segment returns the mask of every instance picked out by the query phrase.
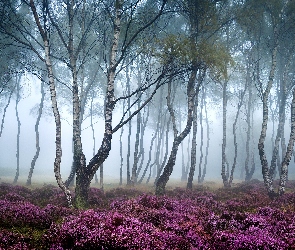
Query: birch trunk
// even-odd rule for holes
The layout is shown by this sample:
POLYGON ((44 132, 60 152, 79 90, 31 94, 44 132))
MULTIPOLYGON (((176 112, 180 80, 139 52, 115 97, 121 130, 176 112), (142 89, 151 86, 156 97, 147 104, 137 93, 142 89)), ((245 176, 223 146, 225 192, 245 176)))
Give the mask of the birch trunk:
POLYGON ((199 166, 198 183, 201 183, 202 173, 203 154, 203 144, 204 136, 203 119, 203 113, 204 97, 204 92, 202 89, 202 97, 200 111, 200 127, 201 131, 200 140, 200 155, 199 166))
MULTIPOLYGON (((278 37, 277 39, 276 37, 276 42, 274 47, 272 51, 272 59, 271 70, 270 70, 268 83, 266 88, 262 95, 263 111, 263 120, 262 125, 261 132, 258 145, 259 154, 262 168, 262 173, 264 181, 264 183, 267 189, 270 198, 274 198, 275 194, 272 184, 272 179, 271 174, 269 170, 268 163, 265 152, 264 147, 264 146, 266 135, 268 120, 268 115, 269 111, 268 104, 269 95, 273 84, 276 66, 277 55, 278 43, 278 37)), ((274 32, 275 32, 275 36, 277 37, 277 26, 274 32)))
MULTIPOLYGON (((283 4, 282 8, 279 13, 277 22, 274 25, 273 33, 274 39, 274 45, 272 49, 271 68, 269 73, 269 77, 266 89, 262 94, 263 108, 263 119, 261 132, 258 145, 259 154, 262 168, 262 172, 265 186, 266 186, 269 196, 272 200, 277 195, 274 191, 273 185, 272 184, 272 180, 271 171, 268 167, 268 163, 264 149, 264 146, 267 128, 268 116, 268 100, 271 88, 273 84, 275 73, 277 62, 277 54, 279 43, 279 26, 281 23, 281 18, 288 3, 288 0, 286 0, 283 4)), ((275 16, 274 19, 275 21, 275 16)))
POLYGON ((1 138, 2 134, 4 128, 4 124, 6 112, 11 100, 12 95, 14 92, 15 86, 14 86, 9 95, 9 97, 7 103, 4 108, 3 113, 1 124, 0 135, 1 138))
POLYGON ((251 123, 251 119, 252 105, 253 94, 252 91, 252 86, 250 86, 250 78, 249 65, 247 68, 248 94, 247 114, 246 120, 247 126, 246 145, 246 150, 245 169, 245 181, 250 181, 253 175, 254 171, 253 165, 251 165, 251 169, 249 168, 250 162, 250 151, 251 131, 252 128, 251 123))
POLYGON ((284 128, 285 122, 285 115, 286 97, 284 92, 283 92, 280 93, 281 97, 280 99, 279 114, 279 122, 277 130, 276 138, 275 138, 273 150, 272 155, 271 163, 269 173, 270 171, 270 177, 272 181, 274 180, 277 163, 278 158, 279 160, 279 149, 280 141, 283 135, 284 128))
MULTIPOLYGON (((198 100, 198 96, 199 90, 198 89, 201 85, 205 76, 205 70, 201 71, 199 71, 198 81, 198 85, 196 91, 197 94, 196 94, 194 102, 193 119, 193 134, 191 150, 191 165, 190 167, 188 179, 187 186, 188 189, 192 189, 194 173, 195 173, 196 163, 196 145, 197 125, 197 116, 198 100)), ((199 182, 201 174, 200 171, 198 177, 198 182, 199 182)), ((203 142, 201 142, 201 150, 202 150, 202 144, 203 142)), ((201 157, 203 157, 202 154, 202 152, 201 153, 201 157)), ((199 169, 201 166, 202 165, 199 165, 199 169)), ((204 139, 202 138, 201 138, 201 141, 204 139)), ((202 114, 201 117, 200 119, 202 119, 202 114)), ((202 106, 201 109, 202 111, 202 106)))
POLYGON ((204 96, 205 94, 204 101, 204 109, 205 113, 206 131, 206 137, 207 141, 206 145, 205 158, 204 164, 203 171, 201 179, 201 182, 202 184, 206 175, 207 166, 208 160, 209 151, 210 139, 210 133, 209 126, 208 113, 207 109, 206 94, 206 90, 204 90, 204 96))
MULTIPOLYGON (((140 111, 137 115, 137 120, 136 133, 135 144, 134 157, 134 161, 132 169, 131 182, 131 186, 133 186, 136 184, 137 180, 137 172, 139 156, 139 142, 141 126, 141 113, 140 111)), ((140 105, 140 103, 138 103, 138 108, 140 105)))
POLYGON ((295 88, 293 88, 293 95, 291 107, 291 128, 289 142, 287 148, 286 153, 283 160, 281 167, 281 171, 279 189, 279 195, 283 195, 285 191, 285 187, 288 174, 288 166, 290 162, 292 155, 295 137, 295 88))
POLYGON ((188 173, 187 187, 188 189, 192 189, 193 178, 194 176, 196 165, 196 151, 197 143, 196 145, 197 138, 196 140, 197 134, 197 113, 198 101, 196 97, 194 102, 193 119, 193 127, 191 145, 191 157, 189 175, 188 173))
POLYGON ((49 41, 47 31, 42 28, 37 12, 35 5, 33 0, 30 0, 30 6, 34 16, 35 21, 42 38, 44 45, 45 58, 45 62, 47 70, 49 82, 50 94, 55 122, 56 128, 55 139, 56 151, 55 155, 54 168, 55 177, 58 185, 64 193, 66 197, 69 206, 72 207, 72 199, 71 194, 68 188, 67 188, 62 180, 60 172, 60 166, 62 154, 61 141, 61 123, 60 116, 58 108, 56 94, 56 90, 53 72, 53 69, 50 56, 50 52, 49 41))
POLYGON ((115 4, 114 32, 112 40, 112 44, 110 52, 110 65, 108 69, 107 80, 107 84, 105 104, 105 112, 104 116, 105 120, 104 136, 101 145, 96 154, 90 161, 85 170, 81 174, 80 178, 81 182, 77 183, 76 190, 76 200, 80 208, 81 207, 88 207, 88 194, 90 183, 98 169, 108 156, 111 149, 112 133, 112 123, 114 104, 114 84, 116 72, 117 64, 117 59, 116 61, 119 39, 121 28, 121 20, 123 4, 123 0, 117 0, 115 4))
MULTIPOLYGON (((171 121, 171 117, 169 117, 167 123, 165 139, 165 143, 162 143, 162 149, 165 145, 165 152, 163 156, 162 156, 158 158, 162 159, 162 164, 158 167, 157 171, 157 175, 155 179, 154 184, 155 185, 159 178, 163 169, 165 166, 167 160, 168 154, 168 150, 169 134, 169 130, 171 121)), ((163 127, 164 129, 164 126, 163 127)), ((163 139, 164 141, 164 138, 163 139)))
POLYGON ((13 183, 17 183, 19 175, 20 156, 20 130, 21 124, 19 116, 18 107, 18 106, 20 99, 20 81, 21 77, 16 75, 16 100, 15 109, 17 121, 17 142, 16 157, 17 163, 16 172, 13 183))
MULTIPOLYGON (((122 138, 124 131, 124 127, 122 127, 121 130, 120 137, 119 142, 120 140, 120 178, 119 185, 121 186, 123 183, 123 160, 124 162, 123 153, 123 145, 122 138)), ((124 107, 124 104, 123 105, 124 107)), ((124 110, 123 111, 124 113, 124 110)))
POLYGON ((233 164, 231 170, 230 176, 228 182, 228 186, 231 186, 232 184, 234 171, 236 167, 237 161, 238 152, 238 148, 237 139, 236 130, 238 119, 240 112, 241 106, 242 108, 244 97, 247 89, 247 85, 246 83, 244 91, 242 92, 239 100, 238 107, 235 118, 232 129, 233 134, 234 138, 234 157, 233 164))
POLYGON ((149 117, 149 113, 150 107, 148 104, 147 109, 147 112, 145 107, 143 114, 144 113, 145 114, 142 119, 141 127, 140 140, 140 145, 139 158, 141 158, 141 160, 139 166, 137 170, 137 177, 138 177, 143 167, 143 165, 145 157, 144 143, 144 139, 145 129, 146 129, 149 117), (145 117, 147 118, 144 118, 145 117))
POLYGON ((153 145, 156 138, 156 134, 158 133, 155 132, 152 137, 150 146, 149 151, 149 156, 146 166, 140 179, 138 182, 139 184, 142 183, 143 180, 150 165, 151 160, 152 152, 153 145))
POLYGON ((40 151, 39 136, 39 125, 42 114, 42 110, 43 110, 45 94, 44 89, 44 83, 42 80, 41 85, 41 99, 39 107, 38 114, 35 126, 36 142, 36 151, 34 156, 31 162, 31 165, 29 173, 27 180, 26 185, 31 185, 31 181, 35 165, 37 160, 39 156, 40 151))
POLYGON ((177 153, 179 145, 183 140, 189 133, 192 125, 193 119, 194 100, 199 91, 199 85, 196 92, 195 89, 195 83, 197 71, 198 69, 195 67, 192 71, 190 77, 187 87, 188 106, 187 121, 186 126, 182 132, 174 138, 174 139, 171 152, 167 163, 162 174, 159 178, 156 184, 156 189, 155 191, 156 195, 163 195, 165 192, 165 188, 174 167, 177 153))
POLYGON ((222 96, 223 102, 223 130, 222 149, 222 167, 221 174, 223 182, 224 187, 228 187, 228 170, 226 174, 226 161, 227 163, 226 156, 226 143, 227 137, 226 128, 226 124, 227 118, 226 120, 227 112, 227 80, 226 80, 223 85, 223 98, 222 96))
MULTIPOLYGON (((93 93, 91 97, 90 110, 90 124, 92 133, 93 149, 93 155, 92 153, 93 157, 96 153, 96 147, 95 136, 95 132, 93 124, 93 101, 94 97, 93 93)), ((95 173, 95 183, 97 184, 98 182, 97 173, 95 173)))
MULTIPOLYGON (((127 175, 127 185, 130 185, 131 183, 130 163, 131 147, 131 140, 132 126, 131 119, 128 123, 128 129, 127 154, 127 169, 126 167, 127 175)), ((130 82, 129 69, 127 65, 126 70, 126 79, 127 93, 129 96, 131 92, 130 87, 130 82)), ((127 103, 127 107, 129 115, 130 117, 131 113, 131 109, 130 111, 131 106, 130 102, 130 98, 128 98, 127 103)))

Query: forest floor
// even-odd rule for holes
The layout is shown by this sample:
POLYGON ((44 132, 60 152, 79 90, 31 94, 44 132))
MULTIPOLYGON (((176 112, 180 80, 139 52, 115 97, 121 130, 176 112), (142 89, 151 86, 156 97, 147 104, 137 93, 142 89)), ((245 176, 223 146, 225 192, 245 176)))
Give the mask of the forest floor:
POLYGON ((99 188, 99 184, 92 184, 89 195, 90 208, 86 210, 68 209, 63 193, 48 178, 46 182, 35 183, 29 188, 23 185, 12 185, 4 182, 0 183, 0 249, 122 249, 250 249, 295 249, 295 181, 288 181, 286 195, 270 201, 262 182, 258 180, 253 180, 247 183, 237 183, 231 188, 223 188, 221 182, 209 181, 201 185, 195 185, 193 190, 186 190, 186 184, 175 180, 170 181, 166 191, 166 195, 158 197, 153 195, 154 189, 152 185, 139 185, 135 187, 119 186, 117 180, 105 178, 104 191, 99 188))

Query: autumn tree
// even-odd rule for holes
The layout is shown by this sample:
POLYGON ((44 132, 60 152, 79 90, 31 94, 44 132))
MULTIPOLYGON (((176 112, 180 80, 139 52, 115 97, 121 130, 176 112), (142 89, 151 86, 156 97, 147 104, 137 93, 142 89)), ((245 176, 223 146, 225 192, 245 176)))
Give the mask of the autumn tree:
MULTIPOLYGON (((219 4, 215 1, 176 1, 176 9, 180 15, 186 19, 187 32, 181 36, 171 36, 166 39, 164 43, 164 50, 167 62, 172 63, 178 66, 185 66, 187 70, 186 84, 187 104, 187 121, 184 129, 179 133, 176 127, 172 103, 167 103, 169 112, 172 120, 174 138, 171 151, 166 165, 156 184, 156 194, 163 194, 165 191, 165 187, 173 170, 179 145, 189 133, 192 125, 195 100, 198 96, 203 77, 197 78, 198 73, 202 76, 207 68, 213 71, 224 72, 224 62, 228 62, 229 57, 224 47, 219 43, 213 40, 212 36, 223 26, 222 16, 224 4, 219 4)), ((189 180, 188 187, 190 188, 191 185, 189 180)), ((188 177, 190 181, 192 176, 188 177)))
MULTIPOLYGON (((255 29, 256 41, 257 49, 261 48, 264 49, 262 42, 266 42, 270 52, 264 54, 270 57, 268 65, 269 72, 264 84, 261 75, 261 63, 256 63, 256 75, 257 87, 259 91, 263 107, 263 116, 262 127, 260 136, 258 146, 262 169, 263 178, 270 197, 273 198, 275 194, 273 186, 273 176, 275 164, 274 163, 277 156, 276 149, 277 151, 277 146, 275 146, 271 167, 269 169, 267 159, 264 147, 268 122, 269 104, 269 96, 275 80, 275 76, 277 69, 277 58, 280 41, 280 36, 282 35, 284 22, 285 22, 286 12, 288 9, 288 1, 260 1, 255 3, 250 1, 245 7, 247 10, 251 10, 251 13, 257 17, 256 21, 257 21, 255 29), (271 41, 266 41, 269 37, 271 37, 271 41)), ((282 116, 280 127, 282 126, 282 116)), ((279 132, 278 136, 281 137, 279 132)))

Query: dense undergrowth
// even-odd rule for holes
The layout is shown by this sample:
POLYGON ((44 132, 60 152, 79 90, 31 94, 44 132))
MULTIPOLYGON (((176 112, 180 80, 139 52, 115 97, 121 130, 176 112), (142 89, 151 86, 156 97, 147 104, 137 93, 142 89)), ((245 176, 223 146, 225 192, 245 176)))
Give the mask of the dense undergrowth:
POLYGON ((82 211, 67 208, 64 197, 57 187, 48 185, 40 188, 31 189, 21 186, 15 186, 4 183, 0 184, 0 249, 145 249, 295 249, 295 180, 287 183, 288 193, 278 199, 271 201, 268 197, 262 182, 256 180, 228 189, 222 188, 215 190, 199 186, 190 191, 180 188, 168 191, 165 196, 157 197, 149 193, 144 193, 138 189, 116 188, 103 193, 100 189, 90 188, 90 209, 82 211))

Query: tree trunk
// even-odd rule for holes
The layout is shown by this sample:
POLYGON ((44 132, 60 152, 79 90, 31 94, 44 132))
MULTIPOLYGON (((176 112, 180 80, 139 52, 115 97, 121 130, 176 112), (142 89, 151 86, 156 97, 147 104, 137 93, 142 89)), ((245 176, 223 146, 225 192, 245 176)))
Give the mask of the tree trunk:
POLYGON ((41 81, 41 99, 39 107, 38 114, 35 126, 36 142, 36 151, 34 156, 31 162, 31 165, 29 173, 27 180, 26 185, 31 185, 31 181, 35 165, 38 158, 40 152, 39 135, 39 125, 42 114, 42 110, 43 110, 45 94, 44 89, 44 83, 45 82, 41 81))
MULTIPOLYGON (((81 102, 79 94, 78 78, 77 73, 78 75, 77 68, 77 58, 76 54, 78 50, 74 50, 74 33, 73 29, 74 29, 73 25, 74 11, 74 1, 70 1, 70 3, 67 9, 68 13, 69 21, 69 35, 68 33, 69 38, 67 47, 70 59, 70 66, 72 74, 72 84, 73 116, 73 145, 74 149, 73 162, 73 169, 76 174, 76 185, 78 185, 84 181, 84 176, 87 175, 86 170, 86 160, 83 151, 81 136, 81 123, 82 119, 81 110, 81 102)), ((75 199, 75 204, 77 208, 82 204, 79 196, 76 192, 75 199)))
POLYGON ((268 163, 265 152, 264 148, 264 144, 266 136, 267 127, 268 119, 268 100, 269 94, 273 84, 274 77, 276 66, 277 46, 279 45, 276 45, 273 50, 272 53, 272 62, 271 69, 269 75, 269 79, 266 90, 265 91, 262 95, 263 109, 263 119, 261 132, 258 145, 259 154, 262 168, 262 173, 264 181, 264 183, 267 189, 270 198, 274 198, 275 195, 274 190, 272 184, 272 177, 270 176, 270 172, 268 167, 268 163))
POLYGON ((196 150, 197 144, 196 146, 197 128, 197 114, 198 102, 198 98, 195 98, 194 102, 193 119, 193 127, 191 145, 191 159, 190 163, 191 163, 188 177, 187 182, 187 187, 188 189, 192 189, 193 183, 193 179, 195 171, 196 163, 196 150))
MULTIPOLYGON (((140 111, 137 115, 137 124, 135 144, 134 155, 134 161, 132 169, 131 181, 130 185, 133 186, 136 184, 137 180, 137 171, 139 156, 139 139, 141 127, 141 113, 140 111)), ((140 105, 140 103, 138 103, 138 108, 140 105)))
MULTIPOLYGON (((49 82, 50 93, 52 105, 53 112, 55 120, 56 128, 56 142, 55 140, 56 148, 56 152, 54 164, 54 171, 58 186, 59 186, 64 193, 66 197, 69 206, 72 207, 72 199, 71 194, 67 187, 63 183, 60 173, 60 166, 62 153, 61 142, 61 123, 60 116, 57 104, 56 93, 56 89, 54 80, 53 69, 50 56, 50 50, 49 41, 48 37, 47 30, 42 28, 36 8, 33 0, 30 0, 30 6, 33 13, 36 24, 41 35, 44 43, 45 58, 45 62, 47 70, 49 82)), ((47 16, 43 16, 44 19, 48 18, 47 16)), ((46 23, 46 20, 43 21, 46 23)))
POLYGON ((163 142, 163 147, 166 146, 165 148, 165 152, 164 157, 161 157, 162 161, 162 163, 159 169, 158 168, 157 176, 154 183, 155 186, 157 182, 166 163, 168 155, 168 148, 170 123, 172 122, 174 137, 174 138, 177 136, 178 132, 176 127, 176 123, 174 111, 172 105, 175 95, 175 91, 173 91, 173 96, 171 101, 171 86, 172 78, 170 78, 168 84, 168 91, 167 98, 166 96, 168 110, 170 114, 170 117, 169 117, 167 122, 166 137, 165 136, 166 140, 164 144, 163 142))
POLYGON ((116 13, 114 21, 114 30, 111 48, 110 53, 110 65, 108 69, 107 79, 107 83, 105 107, 105 115, 104 113, 105 123, 104 136, 101 145, 96 154, 90 161, 86 167, 81 169, 82 171, 77 170, 77 180, 75 192, 76 198, 75 196, 76 207, 81 208, 88 208, 88 192, 90 187, 90 183, 98 169, 108 156, 111 149, 112 133, 112 123, 114 104, 114 84, 116 73, 116 69, 118 65, 116 59, 120 33, 121 29, 121 20, 123 4, 123 0, 117 0, 115 4, 115 11, 116 13))
MULTIPOLYGON (((188 189, 192 189, 194 173, 195 173, 196 161, 196 145, 197 125, 197 115, 198 101, 199 85, 200 87, 202 83, 205 76, 205 70, 201 71, 199 71, 198 84, 196 91, 196 94, 194 102, 193 119, 193 134, 191 152, 191 165, 188 178, 187 187, 188 189)), ((201 114, 201 118, 202 120, 202 116, 201 114)), ((203 140, 203 138, 200 139, 203 140)), ((201 144, 202 145, 202 141, 201 144)), ((202 150, 202 146, 201 147, 202 150)))
POLYGON ((191 133, 189 133, 188 137, 187 152, 187 159, 185 171, 185 172, 181 174, 187 177, 185 178, 187 181, 188 177, 187 176, 189 172, 190 166, 191 152, 190 147, 191 149, 190 141, 191 143, 191 133))
POLYGON ((119 142, 120 140, 120 178, 119 185, 121 186, 123 183, 123 160, 124 162, 123 153, 123 147, 122 138, 124 131, 124 127, 122 127, 121 130, 120 137, 119 142))
MULTIPOLYGON (((141 183, 147 170, 149 166, 151 160, 153 145, 155 140, 158 139, 159 132, 160 128, 160 123, 162 115, 163 99, 161 98, 160 97, 159 110, 156 124, 156 128, 155 130, 152 138, 150 147, 149 152, 149 158, 146 167, 142 176, 140 180, 141 183)), ((156 148, 155 153, 155 159, 154 163, 150 165, 150 170, 149 175, 147 179, 146 183, 148 183, 151 177, 152 173, 152 168, 156 163, 158 160, 158 143, 156 143, 155 148, 156 148)), ((162 87, 160 92, 160 96, 162 96, 163 92, 163 87, 162 87)))
MULTIPOLYGON (((95 135, 95 132, 93 124, 93 102, 94 96, 92 92, 90 107, 90 124, 92 133, 93 147, 93 156, 95 155, 96 151, 95 135)), ((96 174, 95 172, 95 183, 98 184, 97 172, 96 174)))
POLYGON ((286 7, 288 3, 288 0, 283 2, 283 6, 279 14, 279 18, 274 25, 273 31, 274 43, 272 50, 271 67, 269 74, 267 86, 265 90, 262 94, 263 108, 263 117, 262 128, 260 137, 258 145, 259 154, 262 168, 262 172, 265 186, 266 186, 269 196, 272 200, 277 195, 274 191, 272 181, 271 171, 268 167, 268 163, 264 149, 264 145, 266 134, 268 119, 268 100, 269 96, 273 83, 275 75, 276 68, 277 62, 277 54, 279 43, 279 31, 281 20, 279 20, 283 15, 286 7))
MULTIPOLYGON (((155 141, 157 132, 155 132, 152 137, 150 146, 149 151, 149 156, 146 166, 142 175, 142 176, 138 182, 139 184, 142 183, 142 182, 144 178, 146 173, 151 161, 152 150, 154 142, 155 141)), ((158 126, 157 127, 158 129, 158 126)))
MULTIPOLYGON (((159 109, 157 125, 156 132, 156 136, 155 155, 155 160, 153 164, 151 165, 155 166, 153 169, 153 177, 158 178, 157 174, 158 175, 160 167, 160 158, 161 142, 163 137, 164 131, 165 126, 163 126, 161 125, 166 123, 167 113, 168 112, 165 112, 164 117, 164 119, 162 119, 163 113, 162 111, 163 107, 163 103, 162 99, 164 98, 160 98, 160 105, 159 109)), ((162 97, 163 95, 163 88, 161 88, 160 96, 162 97)))
MULTIPOLYGON (((183 141, 183 140, 189 133, 192 125, 193 119, 194 100, 197 95, 198 95, 199 90, 199 86, 198 84, 197 91, 195 91, 195 83, 197 71, 196 67, 192 70, 187 87, 188 106, 187 121, 185 129, 182 131, 180 135, 175 136, 172 147, 171 153, 167 163, 162 174, 158 180, 156 184, 156 189, 155 191, 156 195, 161 195, 165 193, 165 188, 174 167, 177 153, 179 144, 183 141)), ((174 136, 175 134, 176 130, 175 132, 174 130, 174 136)))
POLYGON ((288 174, 288 166, 290 162, 292 155, 295 137, 295 87, 293 90, 293 95, 291 107, 291 128, 289 142, 287 148, 286 153, 283 160, 281 167, 281 171, 279 189, 279 195, 283 195, 285 191, 285 186, 288 174))
POLYGON ((18 105, 20 100, 20 81, 21 77, 16 75, 16 102, 15 109, 17 121, 17 148, 16 153, 17 165, 16 172, 13 183, 16 184, 18 180, 19 174, 20 155, 20 131, 21 123, 19 117, 18 109, 18 105))
POLYGON ((200 125, 201 131, 200 140, 200 155, 199 166, 198 183, 201 183, 202 171, 203 155, 203 144, 204 136, 203 119, 203 113, 204 97, 204 91, 202 88, 202 96, 200 110, 200 125))
POLYGON ((208 113, 207 109, 206 94, 206 90, 204 90, 204 107, 205 113, 206 131, 206 137, 207 141, 206 145, 205 158, 204 164, 203 171, 200 182, 203 183, 204 179, 206 175, 206 170, 208 161, 208 157, 210 141, 210 133, 209 126, 208 113))
MULTIPOLYGON (((184 143, 181 143, 181 154, 182 160, 181 175, 181 181, 185 181, 187 180, 187 176, 185 164, 184 147, 184 143)), ((181 127, 182 121, 180 118, 179 124, 180 132, 182 129, 182 125, 181 127)), ((179 107, 179 114, 181 114, 180 109, 180 104, 179 107)))
POLYGON ((235 118, 233 125, 233 130, 232 130, 234 138, 234 158, 232 167, 230 175, 228 182, 228 186, 231 186, 232 184, 234 171, 236 167, 237 162, 238 150, 237 138, 236 131, 237 123, 240 112, 241 106, 242 108, 244 97, 247 89, 247 85, 246 83, 244 91, 242 92, 240 96, 237 110, 235 118))
POLYGON ((104 175, 103 174, 104 164, 102 163, 100 167, 100 188, 103 192, 104 188, 104 175))
MULTIPOLYGON (((126 169, 127 173, 127 185, 130 185, 131 183, 130 163, 131 147, 131 140, 132 126, 131 119, 128 123, 128 127, 129 127, 128 131, 127 152, 127 165, 126 169)), ((131 92, 130 87, 130 82, 129 69, 127 65, 126 70, 126 80, 127 92, 128 96, 129 96, 131 92)), ((129 115, 130 116, 131 114, 131 110, 130 98, 128 98, 127 103, 127 107, 129 115)))
MULTIPOLYGON (((271 162, 270 168, 269 172, 271 173, 269 174, 272 181, 274 180, 277 163, 277 161, 279 157, 279 147, 280 141, 282 137, 284 129, 285 121, 285 112, 286 98, 285 91, 283 91, 280 93, 280 97, 279 116, 279 122, 277 130, 277 132, 274 144, 271 162)), ((282 85, 281 88, 282 90, 282 85)))
POLYGON ((10 103, 12 95, 14 92, 15 86, 16 86, 15 84, 11 91, 9 95, 9 96, 6 106, 4 107, 2 119, 1 123, 0 136, 1 138, 3 130, 4 126, 5 117, 6 113, 6 111, 10 103))
POLYGON ((141 131, 140 136, 140 149, 139 156, 141 159, 137 172, 137 177, 138 177, 142 169, 145 157, 144 142, 144 138, 145 130, 147 126, 147 124, 149 117, 149 113, 150 107, 148 104, 147 111, 146 113, 146 108, 143 113, 147 115, 143 116, 142 117, 141 131), (145 119, 143 118, 146 117, 145 119))
POLYGON ((246 119, 247 127, 246 146, 246 153, 245 166, 245 170, 246 174, 245 175, 245 181, 250 181, 253 175, 254 171, 253 165, 251 165, 251 169, 249 169, 250 161, 250 150, 251 132, 252 128, 251 123, 251 113, 253 113, 252 108, 253 96, 252 91, 252 87, 250 83, 250 75, 249 68, 250 66, 248 65, 247 69, 248 93, 249 97, 248 95, 247 114, 246 119))
POLYGON ((168 154, 168 149, 169 135, 169 131, 171 120, 171 118, 169 117, 167 122, 167 126, 165 139, 166 139, 165 143, 161 144, 164 146, 166 146, 165 148, 165 152, 163 157, 159 157, 162 159, 162 163, 158 169, 157 170, 157 175, 154 182, 154 185, 156 185, 157 180, 158 180, 165 165, 167 160, 168 154))
POLYGON ((227 80, 226 80, 223 85, 223 98, 222 96, 223 104, 223 130, 222 149, 222 169, 221 174, 223 182, 224 187, 228 187, 228 170, 226 174, 226 144, 227 136, 226 132, 227 112, 227 80))

